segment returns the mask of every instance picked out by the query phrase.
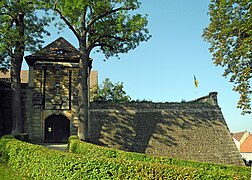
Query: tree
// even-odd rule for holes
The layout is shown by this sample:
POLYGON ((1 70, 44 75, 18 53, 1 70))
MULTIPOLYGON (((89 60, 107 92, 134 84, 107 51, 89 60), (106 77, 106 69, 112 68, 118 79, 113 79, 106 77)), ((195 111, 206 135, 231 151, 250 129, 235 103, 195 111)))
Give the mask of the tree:
POLYGON ((118 102, 129 102, 130 100, 130 98, 123 89, 124 87, 122 82, 118 82, 114 84, 111 82, 109 78, 107 78, 103 81, 102 85, 99 86, 96 93, 92 95, 91 94, 91 99, 92 97, 93 101, 99 101, 97 102, 103 101, 103 102, 107 101, 118 102))
POLYGON ((242 114, 251 113, 251 85, 252 63, 252 0, 211 0, 209 7, 210 23, 208 27, 204 29, 203 36, 206 41, 210 43, 209 51, 213 54, 213 58, 214 64, 224 67, 225 69, 223 76, 226 77, 230 77, 230 81, 235 84, 233 90, 239 93, 240 97, 237 107, 242 110, 242 114))
POLYGON ((39 1, 31 0, 1 0, 0 3, 0 65, 1 69, 4 70, 8 69, 10 67, 11 80, 12 100, 12 133, 15 134, 23 132, 23 121, 21 111, 21 86, 20 75, 21 67, 25 50, 31 51, 41 47, 42 40, 43 34, 48 33, 44 28, 45 25, 48 25, 49 18, 44 17, 38 18, 36 14, 36 10, 41 9, 41 5, 39 1))
POLYGON ((80 69, 78 90, 79 90, 78 98, 79 106, 79 116, 78 137, 79 139, 88 141, 88 106, 89 102, 88 97, 88 80, 90 67, 89 64, 90 55, 91 51, 95 49, 99 52, 104 53, 105 57, 108 58, 115 55, 117 58, 120 53, 126 53, 130 50, 136 48, 140 42, 147 41, 150 37, 147 27, 147 17, 139 14, 133 14, 133 11, 138 9, 140 6, 139 0, 84 0, 75 0, 71 1, 65 0, 59 1, 51 1, 54 7, 54 11, 57 12, 60 17, 77 38, 79 43, 80 54, 79 69, 80 69))

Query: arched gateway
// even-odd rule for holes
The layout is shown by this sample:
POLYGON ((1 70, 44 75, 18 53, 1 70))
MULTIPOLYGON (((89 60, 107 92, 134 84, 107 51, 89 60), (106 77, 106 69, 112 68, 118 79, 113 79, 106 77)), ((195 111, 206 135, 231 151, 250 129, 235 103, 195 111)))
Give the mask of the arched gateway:
POLYGON ((55 115, 48 117, 45 121, 45 137, 44 141, 47 142, 67 142, 70 135, 70 123, 69 119, 62 115, 55 115))

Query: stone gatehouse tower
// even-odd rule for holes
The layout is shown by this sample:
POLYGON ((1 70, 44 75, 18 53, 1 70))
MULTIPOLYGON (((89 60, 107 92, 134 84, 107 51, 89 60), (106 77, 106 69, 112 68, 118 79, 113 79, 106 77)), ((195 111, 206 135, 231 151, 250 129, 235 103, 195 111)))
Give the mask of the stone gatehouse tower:
MULTIPOLYGON (((61 37, 34 54, 24 57, 29 67, 29 79, 27 91, 26 113, 25 124, 24 128, 27 133, 30 140, 45 142, 67 142, 69 135, 76 134, 78 123, 78 106, 77 97, 78 73, 79 51, 62 37, 61 37)), ((96 88, 98 82, 97 73, 96 71, 92 71, 90 77, 90 87, 96 88)))

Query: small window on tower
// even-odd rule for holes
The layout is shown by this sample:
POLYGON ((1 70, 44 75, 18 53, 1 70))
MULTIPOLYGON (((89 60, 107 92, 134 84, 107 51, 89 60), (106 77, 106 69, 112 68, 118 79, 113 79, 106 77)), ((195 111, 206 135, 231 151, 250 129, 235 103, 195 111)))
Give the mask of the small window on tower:
POLYGON ((59 50, 55 52, 58 54, 63 54, 65 52, 63 50, 59 50))

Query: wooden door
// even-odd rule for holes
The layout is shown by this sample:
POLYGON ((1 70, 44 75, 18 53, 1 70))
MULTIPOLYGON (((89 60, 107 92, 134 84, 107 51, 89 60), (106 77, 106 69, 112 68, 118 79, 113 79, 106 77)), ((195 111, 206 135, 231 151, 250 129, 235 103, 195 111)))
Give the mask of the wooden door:
POLYGON ((63 142, 67 142, 70 135, 70 123, 69 119, 64 116, 60 115, 54 115, 52 116, 51 116, 45 120, 45 142, 63 142))

